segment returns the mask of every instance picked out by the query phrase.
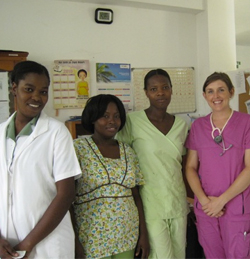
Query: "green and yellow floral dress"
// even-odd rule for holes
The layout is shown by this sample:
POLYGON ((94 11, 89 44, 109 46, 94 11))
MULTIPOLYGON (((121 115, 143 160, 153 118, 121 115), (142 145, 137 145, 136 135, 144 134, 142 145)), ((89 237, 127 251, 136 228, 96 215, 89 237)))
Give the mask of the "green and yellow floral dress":
POLYGON ((135 248, 138 239, 139 229, 139 222, 138 211, 133 198, 131 189, 137 185, 143 185, 144 181, 141 173, 136 155, 129 145, 119 142, 120 154, 120 159, 114 159, 103 157, 91 136, 83 139, 78 139, 74 141, 75 150, 82 170, 82 176, 76 182, 76 199, 74 203, 74 209, 80 241, 84 248, 87 258, 100 258, 131 250, 135 248))

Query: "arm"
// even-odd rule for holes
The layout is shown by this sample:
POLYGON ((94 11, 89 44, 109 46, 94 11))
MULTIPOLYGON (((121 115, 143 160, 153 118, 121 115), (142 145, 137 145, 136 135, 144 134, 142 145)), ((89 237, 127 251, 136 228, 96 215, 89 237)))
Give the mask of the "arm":
POLYGON ((142 251, 142 257, 140 258, 148 258, 150 249, 148 238, 148 235, 146 226, 144 213, 143 209, 143 205, 139 192, 139 187, 137 186, 133 188, 132 189, 132 194, 136 205, 138 210, 139 216, 139 238, 136 249, 136 256, 139 255, 140 251, 141 249, 142 251))
POLYGON ((69 209, 71 204, 73 201, 75 196, 74 181, 74 176, 66 179, 56 182, 57 194, 49 206, 40 220, 34 228, 15 248, 15 250, 27 250, 26 256, 28 257, 31 251, 37 244, 51 233, 59 224, 69 209))
POLYGON ((208 203, 209 202, 209 198, 207 196, 204 192, 201 185, 198 174, 198 166, 199 164, 197 151, 193 150, 188 150, 187 157, 185 175, 186 173, 186 178, 192 190, 198 199, 202 206, 208 203))
POLYGON ((204 212, 208 215, 212 215, 212 216, 217 213, 217 211, 221 210, 227 203, 239 194, 243 192, 250 184, 250 149, 246 149, 244 157, 245 167, 232 184, 225 192, 218 197, 209 197, 211 200, 211 202, 205 206, 203 206, 203 208, 204 212))
POLYGON ((194 198, 194 194, 192 190, 193 189, 191 189, 186 177, 185 171, 187 159, 187 155, 183 155, 185 156, 182 156, 182 170, 183 180, 186 188, 187 196, 187 197, 192 198, 194 198))
POLYGON ((73 205, 71 205, 70 210, 71 219, 73 226, 75 234, 75 258, 85 258, 84 248, 83 247, 81 243, 80 244, 79 236, 76 225, 76 221, 74 212, 74 208, 73 205))

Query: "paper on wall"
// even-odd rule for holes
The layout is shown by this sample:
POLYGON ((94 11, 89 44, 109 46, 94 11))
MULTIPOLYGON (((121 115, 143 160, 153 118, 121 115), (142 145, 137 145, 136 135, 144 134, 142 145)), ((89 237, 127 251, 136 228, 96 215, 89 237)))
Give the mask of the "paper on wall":
POLYGON ((7 101, 9 99, 8 96, 8 72, 0 72, 0 101, 7 101))
POLYGON ((9 102, 7 101, 0 101, 0 123, 1 123, 7 120, 9 116, 9 102))
POLYGON ((247 109, 247 113, 250 114, 250 100, 247 100, 245 103, 247 109))
POLYGON ((249 87, 249 95, 250 93, 250 77, 249 75, 246 79, 248 83, 249 87))
POLYGON ((245 80, 244 71, 240 70, 236 70, 234 71, 228 71, 227 73, 231 80, 235 88, 236 95, 237 94, 245 93, 246 91, 245 80))

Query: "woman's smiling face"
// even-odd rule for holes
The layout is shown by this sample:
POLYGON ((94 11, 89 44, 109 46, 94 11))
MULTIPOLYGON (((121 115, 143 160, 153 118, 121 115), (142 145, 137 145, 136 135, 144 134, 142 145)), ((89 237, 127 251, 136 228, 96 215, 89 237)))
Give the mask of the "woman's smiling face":
POLYGON ((206 86, 205 91, 203 94, 203 95, 207 102, 213 111, 217 111, 225 109, 228 109, 229 107, 230 98, 232 97, 234 93, 234 89, 233 88, 230 92, 229 89, 225 82, 221 80, 217 80, 213 82, 206 86))
POLYGON ((40 114, 46 104, 48 100, 49 81, 46 75, 44 74, 28 73, 23 79, 19 80, 18 85, 15 83, 12 84, 13 93, 16 98, 17 118, 28 121, 40 114))
POLYGON ((107 139, 112 138, 115 136, 119 129, 121 125, 121 123, 120 114, 116 104, 114 102, 110 102, 108 105, 106 110, 102 117, 100 118, 95 122, 94 123, 94 134, 97 135, 102 136, 102 137, 107 139))

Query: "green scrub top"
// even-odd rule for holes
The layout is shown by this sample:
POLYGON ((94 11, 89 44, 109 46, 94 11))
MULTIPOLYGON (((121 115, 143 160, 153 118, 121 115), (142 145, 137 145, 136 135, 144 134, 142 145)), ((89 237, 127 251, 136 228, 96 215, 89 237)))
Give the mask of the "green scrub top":
POLYGON ((188 127, 185 121, 176 115, 175 120, 173 125, 169 132, 165 135, 156 128, 149 120, 146 115, 145 111, 136 111, 128 114, 126 123, 123 129, 117 134, 116 138, 131 145, 138 157, 140 166, 144 176, 145 181, 145 185, 139 188, 143 203, 145 215, 147 219, 167 219, 181 217, 185 216, 189 211, 189 210, 186 198, 186 191, 182 174, 182 157, 186 152, 184 145, 188 131, 188 127))

